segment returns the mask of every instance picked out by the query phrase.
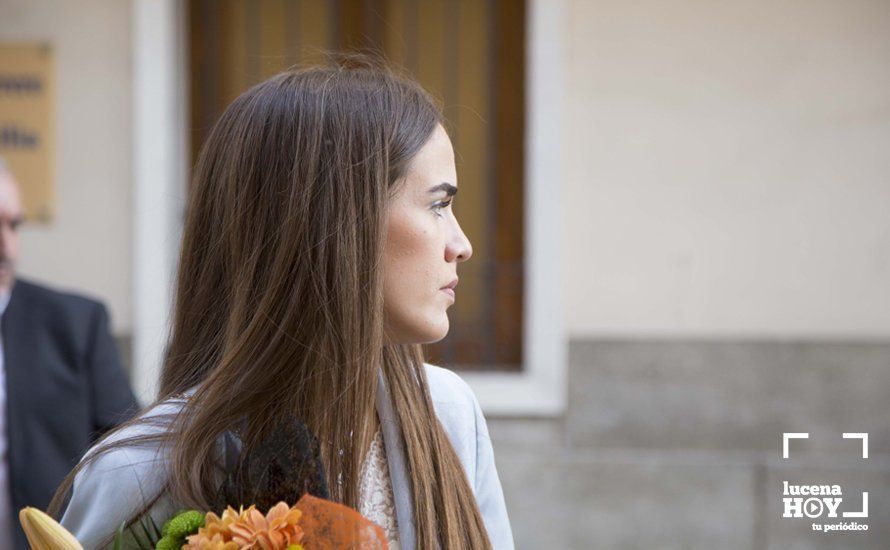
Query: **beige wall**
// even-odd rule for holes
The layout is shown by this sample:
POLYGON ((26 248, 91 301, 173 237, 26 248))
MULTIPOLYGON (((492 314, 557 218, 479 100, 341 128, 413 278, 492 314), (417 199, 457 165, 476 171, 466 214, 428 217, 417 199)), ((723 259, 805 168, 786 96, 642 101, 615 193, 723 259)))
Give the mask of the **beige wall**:
POLYGON ((129 332, 132 326, 131 285, 131 61, 130 2, 119 0, 61 2, 50 0, 4 0, 0 5, 0 41, 47 41, 53 45, 57 70, 56 153, 56 219, 49 226, 26 226, 22 231, 22 257, 19 268, 20 272, 62 288, 76 289, 104 300, 110 309, 116 334, 129 332))
POLYGON ((890 35, 890 3, 881 1, 798 0, 780 3, 764 0, 728 2, 574 0, 568 19, 565 213, 566 217, 567 326, 571 336, 618 334, 810 336, 889 336, 890 332, 890 35))

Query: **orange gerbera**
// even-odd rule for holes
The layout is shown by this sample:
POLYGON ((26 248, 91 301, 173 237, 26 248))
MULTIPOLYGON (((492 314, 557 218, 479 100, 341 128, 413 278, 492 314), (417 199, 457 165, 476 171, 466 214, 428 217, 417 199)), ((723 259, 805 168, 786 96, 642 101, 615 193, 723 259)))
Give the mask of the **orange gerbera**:
POLYGON ((246 549, 279 550, 299 543, 304 535, 302 528, 297 524, 303 512, 295 507, 290 507, 283 501, 271 508, 265 517, 252 505, 246 511, 242 508, 237 512, 229 506, 221 518, 212 512, 208 512, 205 517, 205 526, 200 528, 198 533, 188 537, 186 548, 190 550, 229 550, 246 549))

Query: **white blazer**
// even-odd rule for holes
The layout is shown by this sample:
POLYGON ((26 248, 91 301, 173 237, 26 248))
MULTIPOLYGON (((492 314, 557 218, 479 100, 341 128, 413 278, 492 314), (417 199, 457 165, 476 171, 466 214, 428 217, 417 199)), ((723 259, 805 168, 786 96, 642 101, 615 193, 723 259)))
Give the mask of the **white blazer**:
MULTIPOLYGON (((154 447, 146 446, 122 448, 106 453, 76 476, 70 502, 60 522, 88 549, 99 548, 100 544, 114 534, 121 523, 134 515, 159 493, 166 480, 167 458, 154 447)), ((485 419, 477 400, 469 386, 454 372, 429 364, 424 364, 436 413, 458 455, 474 493, 493 548, 497 550, 513 550, 514 544, 502 489, 496 469, 492 446, 485 419)), ((378 382, 377 410, 381 423, 395 502, 401 549, 414 550, 415 526, 404 444, 393 410, 385 380, 381 372, 378 382)), ((178 507, 164 496, 150 509, 151 516, 159 526, 177 511, 178 507)), ((152 416, 176 412, 182 406, 183 400, 168 400, 143 415, 152 416)), ((117 439, 158 431, 160 427, 140 426, 122 431, 111 437, 117 439)))

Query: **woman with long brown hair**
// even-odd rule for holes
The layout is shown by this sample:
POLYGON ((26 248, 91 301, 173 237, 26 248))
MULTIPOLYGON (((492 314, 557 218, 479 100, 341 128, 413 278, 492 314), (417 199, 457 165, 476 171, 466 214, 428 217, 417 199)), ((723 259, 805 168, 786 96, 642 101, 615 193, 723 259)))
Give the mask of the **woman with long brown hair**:
POLYGON ((453 372, 425 363, 421 345, 442 339, 450 328, 446 310, 454 301, 458 264, 471 258, 472 248, 449 207, 457 188, 454 154, 438 106, 416 83, 374 60, 349 56, 330 65, 282 73, 246 91, 225 110, 203 147, 195 166, 182 244, 171 334, 155 405, 92 448, 58 491, 50 512, 58 513, 70 497, 62 522, 88 549, 109 544, 122 521, 133 523, 146 514, 161 522, 179 508, 210 509, 218 491, 227 438, 236 433, 240 450, 254 449, 276 427, 296 417, 316 436, 329 498, 357 509, 384 527, 392 548, 513 548, 512 536, 484 417, 470 388, 453 372))

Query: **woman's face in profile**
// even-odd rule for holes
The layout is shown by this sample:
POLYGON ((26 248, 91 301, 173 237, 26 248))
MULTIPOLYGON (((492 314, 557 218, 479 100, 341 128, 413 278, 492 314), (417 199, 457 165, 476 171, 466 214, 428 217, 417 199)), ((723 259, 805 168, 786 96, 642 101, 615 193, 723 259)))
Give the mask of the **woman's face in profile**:
POLYGON ((449 202, 453 200, 447 189, 457 187, 454 153, 449 137, 441 125, 437 126, 431 137, 412 160, 397 195, 389 202, 384 249, 384 313, 387 338, 389 344, 412 344, 437 342, 447 335, 449 323, 446 311, 457 298, 442 288, 452 284, 457 278, 457 264, 470 258, 472 251, 471 244, 457 222, 449 202))

